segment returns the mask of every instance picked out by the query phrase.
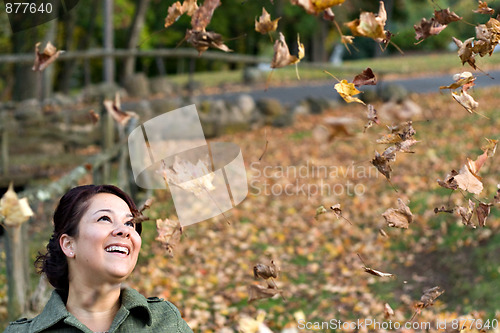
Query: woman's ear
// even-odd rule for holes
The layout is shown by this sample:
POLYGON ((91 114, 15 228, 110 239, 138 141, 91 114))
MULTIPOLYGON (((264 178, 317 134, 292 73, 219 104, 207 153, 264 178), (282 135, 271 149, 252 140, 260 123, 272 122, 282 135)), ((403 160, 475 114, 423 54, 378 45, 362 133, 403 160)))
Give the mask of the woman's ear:
POLYGON ((61 236, 59 240, 60 246, 63 252, 66 256, 71 258, 75 257, 74 246, 74 238, 65 234, 61 235, 61 236))

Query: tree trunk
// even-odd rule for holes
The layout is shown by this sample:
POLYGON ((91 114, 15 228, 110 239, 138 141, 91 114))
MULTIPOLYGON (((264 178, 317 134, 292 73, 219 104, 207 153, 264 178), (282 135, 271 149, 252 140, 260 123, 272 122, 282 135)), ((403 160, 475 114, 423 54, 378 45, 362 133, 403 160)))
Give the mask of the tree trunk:
MULTIPOLYGON (((143 28, 145 20, 145 15, 150 2, 150 0, 136 0, 136 9, 134 17, 128 33, 127 44, 127 49, 132 49, 136 48, 139 40, 140 34, 143 28)), ((134 73, 135 67, 135 56, 128 56, 124 61, 123 71, 121 77, 122 82, 125 82, 126 79, 134 73)))
MULTIPOLYGON (((109 52, 113 51, 114 47, 114 42, 113 19, 113 0, 104 0, 104 49, 109 52)), ((114 82, 115 64, 114 58, 111 56, 105 56, 104 61, 104 72, 103 74, 105 83, 110 83, 114 82)))
MULTIPOLYGON (((76 9, 70 11, 65 15, 64 22, 64 31, 65 35, 64 42, 64 50, 69 51, 74 50, 74 33, 76 22, 77 15, 76 14, 76 9)), ((76 61, 65 61, 63 69, 60 75, 60 79, 58 83, 58 90, 62 91, 63 93, 68 94, 70 90, 70 86, 71 78, 73 74, 76 67, 76 61)), ((90 30, 88 33, 91 34, 90 30)))
MULTIPOLYGON (((47 67, 42 73, 42 85, 41 89, 42 89, 40 97, 42 101, 47 98, 51 97, 53 91, 54 79, 55 67, 56 63, 54 63, 47 67)), ((48 29, 45 35, 42 45, 43 46, 49 41, 53 44, 59 49, 61 48, 56 43, 57 33, 58 19, 55 19, 47 23, 48 29)), ((58 5, 56 2, 54 10, 58 10, 58 5)))
POLYGON ((313 35, 312 40, 312 50, 311 61, 316 62, 326 62, 328 58, 325 48, 325 40, 327 36, 327 22, 321 18, 318 21, 318 32, 313 35))
MULTIPOLYGON (((12 94, 13 100, 18 101, 35 98, 39 97, 41 82, 38 73, 32 72, 32 64, 15 64, 13 72, 14 74, 14 82, 12 94)), ((12 34, 12 39, 13 51, 15 54, 20 53, 34 53, 36 43, 40 41, 42 36, 40 32, 40 28, 36 26, 36 28, 25 30, 12 34)))

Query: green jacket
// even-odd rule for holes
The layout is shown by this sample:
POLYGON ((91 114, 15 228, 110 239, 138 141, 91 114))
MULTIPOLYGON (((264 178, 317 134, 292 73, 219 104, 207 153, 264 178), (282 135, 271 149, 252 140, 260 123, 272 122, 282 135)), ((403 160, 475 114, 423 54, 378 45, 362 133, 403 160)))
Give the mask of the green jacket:
MULTIPOLYGON (((192 331, 187 324, 182 318, 178 309, 171 303, 155 297, 147 299, 135 290, 128 288, 121 291, 121 298, 122 304, 112 323, 109 333, 126 333, 149 332, 153 333, 162 332, 183 333, 192 331)), ((52 295, 41 314, 32 319, 21 319, 11 323, 3 333, 35 333, 42 332, 65 333, 75 333, 79 332, 90 333, 94 333, 92 331, 76 319, 72 314, 68 312, 62 299, 58 292, 53 291, 52 295)))

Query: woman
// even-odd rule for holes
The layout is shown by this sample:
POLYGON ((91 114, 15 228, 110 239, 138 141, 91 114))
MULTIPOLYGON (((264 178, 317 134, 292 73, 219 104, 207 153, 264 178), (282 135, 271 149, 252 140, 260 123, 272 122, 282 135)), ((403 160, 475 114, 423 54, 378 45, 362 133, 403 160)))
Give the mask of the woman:
POLYGON ((10 324, 4 332, 83 332, 87 333, 144 332, 192 332, 174 305, 157 298, 146 298, 133 289, 122 287, 122 282, 130 275, 136 264, 141 244, 141 223, 135 224, 133 219, 138 213, 137 208, 130 197, 117 187, 110 185, 87 185, 71 189, 62 197, 54 214, 54 232, 47 246, 47 254, 38 256, 37 261, 41 272, 45 273, 54 290, 50 299, 41 314, 30 320, 22 319, 10 324))

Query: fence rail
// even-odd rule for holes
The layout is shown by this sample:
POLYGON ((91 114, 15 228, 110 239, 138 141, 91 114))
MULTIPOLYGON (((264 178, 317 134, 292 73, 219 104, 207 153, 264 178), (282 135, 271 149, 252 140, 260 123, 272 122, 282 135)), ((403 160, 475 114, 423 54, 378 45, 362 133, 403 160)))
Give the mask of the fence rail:
MULTIPOLYGON (((196 50, 189 48, 178 48, 174 49, 159 49, 149 50, 127 49, 116 49, 111 51, 103 49, 91 49, 83 51, 70 51, 62 53, 58 59, 63 61, 70 60, 88 59, 108 57, 120 58, 124 58, 132 56, 139 57, 190 58, 195 58, 211 60, 218 60, 236 63, 256 64, 263 62, 269 63, 271 59, 269 57, 265 57, 230 53, 226 53, 214 51, 207 51, 200 55, 196 50)), ((0 64, 19 63, 32 63, 34 60, 34 54, 9 54, 7 55, 0 55, 0 64)))

